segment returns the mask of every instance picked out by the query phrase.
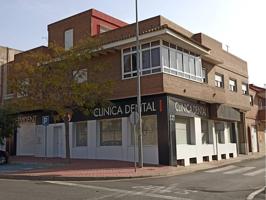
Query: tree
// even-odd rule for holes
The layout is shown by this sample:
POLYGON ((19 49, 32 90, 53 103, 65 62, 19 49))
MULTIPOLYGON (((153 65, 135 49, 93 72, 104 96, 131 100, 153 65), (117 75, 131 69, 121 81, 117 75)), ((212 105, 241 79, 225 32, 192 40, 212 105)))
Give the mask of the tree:
POLYGON ((0 145, 3 145, 6 138, 8 138, 14 134, 15 130, 17 127, 18 126, 16 116, 11 114, 10 112, 3 108, 0 108, 0 145))
POLYGON ((39 48, 31 52, 25 53, 13 63, 9 71, 8 81, 11 89, 17 98, 13 98, 8 104, 18 109, 18 112, 38 110, 51 111, 55 112, 59 118, 63 120, 65 125, 66 153, 66 158, 70 160, 69 133, 69 122, 73 113, 79 111, 87 114, 97 105, 106 103, 109 96, 112 92, 113 83, 105 77, 105 79, 100 79, 98 75, 106 69, 106 64, 98 56, 99 51, 102 51, 99 40, 89 38, 84 40, 73 48, 66 50, 56 45, 50 44, 48 48, 39 48))

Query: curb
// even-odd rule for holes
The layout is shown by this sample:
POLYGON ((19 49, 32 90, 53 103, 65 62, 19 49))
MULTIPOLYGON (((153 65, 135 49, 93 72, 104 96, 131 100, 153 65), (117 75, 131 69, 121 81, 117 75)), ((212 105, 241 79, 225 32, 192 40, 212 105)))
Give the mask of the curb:
POLYGON ((132 179, 136 179, 147 178, 165 176, 163 175, 151 175, 133 176, 129 176, 105 177, 76 177, 58 176, 38 176, 20 175, 0 175, 0 179, 11 180, 20 180, 39 181, 94 181, 113 180, 119 180, 132 179))
POLYGON ((51 175, 40 175, 36 176, 32 175, 28 175, 6 174, 0 174, 0 179, 20 180, 51 181, 92 181, 113 180, 138 179, 145 178, 150 178, 169 177, 174 176, 183 175, 196 172, 199 172, 207 169, 218 168, 218 167, 230 165, 234 163, 238 163, 246 161, 260 159, 266 156, 264 155, 259 155, 257 156, 251 157, 235 160, 231 160, 227 162, 221 163, 218 162, 220 161, 213 161, 217 163, 209 163, 211 164, 205 166, 200 164, 192 166, 185 167, 181 169, 176 168, 176 170, 164 173, 153 174, 134 176, 104 176, 100 177, 94 176, 86 176, 82 177, 82 176, 75 177, 51 175))

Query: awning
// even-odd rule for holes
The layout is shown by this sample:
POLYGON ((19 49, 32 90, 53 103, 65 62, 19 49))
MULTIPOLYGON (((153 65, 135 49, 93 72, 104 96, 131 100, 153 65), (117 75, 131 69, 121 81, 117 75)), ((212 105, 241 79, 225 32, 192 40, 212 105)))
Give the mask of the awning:
POLYGON ((236 109, 226 105, 222 104, 211 104, 211 118, 215 120, 219 120, 234 121, 240 121, 240 112, 236 109))

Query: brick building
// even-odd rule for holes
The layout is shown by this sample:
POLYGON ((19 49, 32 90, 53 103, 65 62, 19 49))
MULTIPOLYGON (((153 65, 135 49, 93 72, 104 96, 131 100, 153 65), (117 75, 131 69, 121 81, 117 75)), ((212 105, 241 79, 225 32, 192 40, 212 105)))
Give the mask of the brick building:
MULTIPOLYGON (((6 63, 12 62, 14 59, 15 54, 22 52, 19 50, 7 47, 0 46, 0 105, 2 105, 5 99, 9 98, 7 94, 8 93, 7 82, 8 64, 6 63)), ((0 150, 2 150, 9 149, 7 150, 11 151, 11 149, 10 145, 5 146, 7 145, 6 144, 2 145, 0 143, 0 150)), ((9 144, 11 143, 7 143, 9 144)))
POLYGON ((266 89, 257 86, 250 83, 249 88, 250 100, 251 110, 247 112, 246 117, 247 139, 247 152, 265 152, 266 136, 266 112, 265 114, 266 106, 266 89))
MULTIPOLYGON (((215 159, 226 159, 230 157, 235 157, 240 153, 245 153, 245 113, 250 109, 248 89, 248 81, 247 62, 223 50, 220 42, 202 33, 194 34, 161 16, 157 16, 139 22, 140 40, 141 90, 142 96, 144 159, 145 163, 172 165, 180 164, 187 165, 215 159)), ((130 113, 136 109, 136 70, 135 24, 128 24, 98 11, 92 9, 48 25, 49 43, 53 41, 67 50, 87 36, 100 36, 104 39, 103 52, 83 69, 89 73, 89 65, 100 59, 105 60, 110 66, 98 77, 111 77, 115 84, 114 92, 111 99, 113 105, 105 108, 95 108, 92 115, 84 119, 74 116, 70 124, 70 130, 71 156, 75 158, 94 159, 108 159, 133 161, 133 138, 132 129, 128 117, 130 113)), ((22 122, 17 134, 17 155, 27 155, 44 156, 44 128, 40 125, 36 125, 36 116, 32 115, 25 118, 22 122)), ((62 123, 48 125, 48 139, 47 148, 49 157, 64 157, 64 127, 62 123)))
POLYGON ((7 90, 7 78, 6 80, 8 67, 7 64, 8 62, 12 62, 14 60, 14 56, 22 51, 15 49, 7 47, 0 46, 0 98, 1 104, 3 103, 3 99, 5 98, 9 98, 7 96, 8 91, 7 90))

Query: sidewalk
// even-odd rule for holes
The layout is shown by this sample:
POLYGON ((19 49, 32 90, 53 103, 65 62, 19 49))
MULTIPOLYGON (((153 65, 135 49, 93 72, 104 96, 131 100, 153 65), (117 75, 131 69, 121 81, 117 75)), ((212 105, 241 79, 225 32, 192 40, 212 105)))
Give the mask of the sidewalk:
POLYGON ((151 177, 160 176, 168 176, 185 174, 197 171, 221 166, 252 159, 256 159, 265 156, 258 153, 257 154, 247 155, 242 155, 236 158, 226 160, 207 162, 201 164, 197 164, 186 167, 181 166, 175 167, 168 166, 146 165, 142 168, 137 168, 137 171, 134 170, 134 163, 121 161, 99 160, 92 160, 72 159, 71 163, 67 163, 65 159, 55 158, 47 158, 27 157, 23 156, 17 157, 11 157, 11 164, 4 166, 0 166, 0 178, 5 179, 15 179, 38 180, 70 180, 68 181, 97 180, 115 179, 132 178, 151 177), (10 168, 11 166, 11 170, 7 170, 10 168))

